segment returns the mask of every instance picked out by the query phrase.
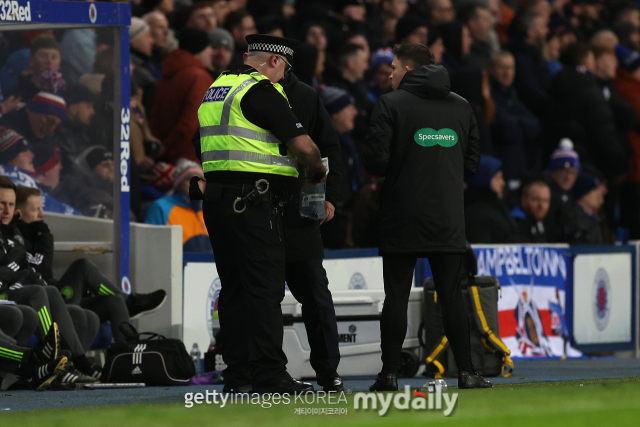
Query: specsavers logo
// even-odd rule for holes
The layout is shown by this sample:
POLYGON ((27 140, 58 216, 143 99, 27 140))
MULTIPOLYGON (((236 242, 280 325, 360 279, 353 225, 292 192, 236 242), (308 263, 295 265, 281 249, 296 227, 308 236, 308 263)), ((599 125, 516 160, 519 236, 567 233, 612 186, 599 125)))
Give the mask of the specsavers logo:
POLYGON ((436 145, 439 145, 446 148, 456 145, 458 141, 458 136, 456 132, 448 128, 437 130, 430 128, 422 128, 415 133, 414 138, 416 143, 424 147, 432 147, 436 145))
POLYGON ((0 0, 0 20, 4 21, 8 21, 31 22, 31 15, 30 2, 26 2, 26 6, 20 6, 18 1, 12 0, 0 0))

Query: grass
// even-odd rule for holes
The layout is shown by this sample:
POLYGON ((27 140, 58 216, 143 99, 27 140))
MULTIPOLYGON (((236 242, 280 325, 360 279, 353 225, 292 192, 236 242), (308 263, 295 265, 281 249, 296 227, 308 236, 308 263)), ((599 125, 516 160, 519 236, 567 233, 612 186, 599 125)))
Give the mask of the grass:
POLYGON ((257 426, 274 427, 297 426, 309 427, 318 426, 326 427, 337 426, 358 427, 430 425, 471 426, 475 427, 528 426, 543 427, 556 426, 568 427, 575 426, 640 426, 640 377, 623 379, 610 379, 501 385, 489 390, 460 390, 451 387, 449 393, 459 393, 457 406, 451 417, 444 417, 441 411, 402 411, 391 409, 385 417, 381 417, 374 411, 354 410, 354 395, 347 395, 348 402, 333 406, 326 404, 313 405, 299 404, 279 405, 266 409, 256 405, 229 405, 223 409, 214 405, 200 404, 188 409, 182 403, 70 408, 24 412, 0 413, 0 426, 38 427, 49 426, 72 427, 77 426, 106 427, 153 426, 257 426), (339 407, 348 409, 348 415, 295 415, 294 410, 299 407, 303 408, 314 407, 322 408, 339 407))

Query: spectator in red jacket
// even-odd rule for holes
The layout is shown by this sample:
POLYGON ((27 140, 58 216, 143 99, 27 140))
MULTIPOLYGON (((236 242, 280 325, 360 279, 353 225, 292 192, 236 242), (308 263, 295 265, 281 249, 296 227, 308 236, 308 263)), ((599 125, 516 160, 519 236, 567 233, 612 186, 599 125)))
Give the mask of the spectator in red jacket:
POLYGON ((180 39, 180 48, 173 51, 165 58, 162 70, 162 78, 157 87, 156 100, 149 120, 152 133, 160 139, 165 147, 164 159, 171 163, 182 157, 197 161, 191 140, 199 126, 197 112, 205 92, 214 81, 207 69, 211 67, 213 51, 207 33, 196 29, 185 29, 182 33, 180 39))

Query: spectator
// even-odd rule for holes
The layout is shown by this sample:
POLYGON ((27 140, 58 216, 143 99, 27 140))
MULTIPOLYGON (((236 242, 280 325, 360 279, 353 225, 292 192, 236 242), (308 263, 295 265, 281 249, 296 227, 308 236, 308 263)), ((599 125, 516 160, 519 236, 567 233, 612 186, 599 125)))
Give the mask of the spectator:
POLYGON ((92 28, 83 28, 66 30, 61 42, 61 71, 66 81, 70 84, 75 84, 79 83, 81 77, 92 72, 96 58, 98 44, 96 30, 92 28))
POLYGON ((6 93, 19 97, 22 103, 27 103, 36 96, 41 89, 42 83, 41 78, 44 72, 59 72, 61 61, 60 52, 61 46, 54 38, 40 37, 35 40, 31 46, 28 63, 29 63, 29 68, 17 76, 17 84, 6 93))
POLYGON ((211 0, 212 5, 217 21, 217 28, 222 28, 228 15, 231 11, 228 6, 227 0, 211 0))
POLYGON ((640 8, 636 5, 632 3, 627 3, 620 8, 615 15, 615 23, 623 22, 626 23, 630 23, 637 27, 640 27, 640 8))
POLYGON ((350 208, 350 203, 355 193, 366 181, 365 173, 360 152, 351 134, 355 126, 355 120, 358 113, 353 99, 348 92, 335 87, 324 87, 319 93, 320 99, 327 111, 338 134, 342 150, 342 164, 347 166, 346 170, 347 174, 343 175, 343 182, 336 205, 336 214, 333 220, 321 228, 325 247, 333 249, 339 249, 346 246, 353 247, 352 235, 348 232, 350 219, 346 213, 350 208))
POLYGON ((551 195, 549 187, 546 182, 539 180, 535 180, 524 185, 522 191, 519 205, 514 208, 512 212, 512 216, 518 226, 520 243, 548 243, 545 227, 543 222, 549 211, 551 195))
POLYGON ((133 79, 136 83, 143 91, 143 103, 146 108, 150 109, 154 105, 156 85, 160 78, 160 72, 151 62, 151 56, 153 52, 154 41, 149 24, 145 21, 139 18, 133 17, 129 29, 130 45, 131 63, 133 67, 132 72, 133 79))
POLYGON ((217 28, 217 19, 214 8, 212 3, 208 1, 202 1, 194 4, 189 10, 185 28, 194 28, 209 33, 217 28))
POLYGON ((0 126, 0 164, 5 165, 13 166, 21 170, 31 174, 35 173, 35 169, 33 163, 34 154, 30 145, 24 137, 13 130, 0 126))
POLYGON ((223 27, 233 36, 235 47, 235 51, 231 63, 231 69, 234 70, 240 69, 244 63, 243 56, 247 49, 246 35, 257 34, 257 30, 254 19, 248 11, 243 9, 229 13, 223 27))
POLYGON ((328 42, 326 34, 323 26, 320 23, 312 22, 303 27, 303 38, 305 42, 315 46, 320 51, 324 53, 326 51, 328 42))
POLYGON ((613 79, 617 76, 618 62, 614 48, 604 45, 591 45, 591 50, 594 55, 594 59, 593 68, 589 70, 594 74, 596 82, 601 89, 605 99, 609 104, 613 113, 618 129, 625 132, 634 130, 638 122, 634 108, 625 101, 620 95, 613 84, 613 79))
POLYGON ((517 91, 513 86, 515 74, 515 59, 511 53, 504 51, 494 55, 491 64, 492 87, 491 95, 496 107, 495 120, 492 126, 492 140, 497 148, 500 158, 503 162, 505 180, 520 180, 533 165, 527 164, 527 159, 533 158, 534 141, 540 132, 540 121, 525 106, 518 97, 517 91))
POLYGON ((479 168, 475 175, 467 180, 467 189, 465 193, 465 225, 467 240, 471 243, 496 244, 513 243, 518 240, 518 228, 503 201, 505 183, 501 169, 503 163, 495 157, 482 155, 479 168))
POLYGON ((573 143, 566 138, 560 141, 559 148, 554 151, 547 169, 547 174, 545 180, 549 186, 551 193, 551 200, 548 214, 544 221, 548 239, 551 242, 566 242, 567 238, 564 234, 564 227, 568 223, 570 214, 575 202, 571 191, 579 174, 581 167, 579 156, 573 149, 573 143))
POLYGON ((442 34, 437 27, 432 27, 429 29, 428 40, 428 46, 434 56, 434 60, 435 64, 440 65, 442 62, 443 55, 446 50, 444 46, 442 34))
POLYGON ((365 74, 369 67, 368 59, 366 55, 366 51, 360 46, 349 44, 344 47, 339 56, 339 69, 338 74, 331 77, 327 75, 326 82, 327 86, 334 86, 348 92, 353 97, 358 114, 354 131, 354 138, 358 140, 364 137, 365 133, 367 132, 369 116, 372 110, 373 106, 367 95, 367 88, 364 78, 365 74))
POLYGON ((351 32, 345 40, 346 44, 353 44, 361 47, 364 49, 367 60, 369 60, 371 55, 370 45, 364 33, 360 32, 351 32))
POLYGON ((147 210, 144 223, 158 225, 181 225, 183 232, 183 252, 212 252, 211 244, 209 239, 207 230, 204 224, 201 203, 189 200, 189 190, 190 180, 193 176, 202 178, 198 182, 200 189, 204 192, 205 181, 202 169, 197 163, 185 159, 181 159, 177 162, 174 174, 174 192, 159 199, 152 203, 147 210))
POLYGON ((130 134, 131 160, 137 165, 139 171, 143 173, 147 171, 154 166, 155 160, 163 153, 164 149, 160 140, 155 137, 150 130, 145 109, 142 103, 142 91, 132 81, 131 90, 131 111, 130 134))
POLYGON ((601 183, 597 177, 585 172, 581 172, 578 177, 572 190, 573 196, 576 201, 571 214, 566 230, 568 237, 568 243, 574 245, 595 245, 603 243, 602 233, 598 212, 604 203, 604 192, 601 183))
POLYGON ((504 46, 509 42, 508 31, 509 27, 515 16, 513 9, 502 0, 489 0, 488 5, 495 22, 495 30, 499 40, 504 46))
POLYGON ((522 101, 528 109, 538 117, 544 117, 549 101, 548 89, 549 83, 549 74, 542 55, 542 49, 548 32, 547 19, 542 15, 530 13, 526 13, 514 19, 512 25, 515 29, 514 37, 510 39, 508 49, 514 56, 516 64, 516 75, 514 84, 522 101))
POLYGON ((594 34, 591 39, 590 42, 591 45, 602 45, 614 48, 619 44, 619 40, 617 35, 612 31, 608 29, 604 29, 606 30, 601 30, 594 34))
POLYGON ((34 154, 34 158, 33 162, 35 170, 35 177, 39 184, 39 186, 45 193, 49 193, 59 185, 60 181, 60 173, 63 168, 61 157, 58 152, 49 146, 45 145, 38 148, 34 154))
POLYGON ((146 21, 150 28, 151 35, 153 39, 153 47, 150 62, 154 65, 156 69, 161 70, 162 62, 163 58, 172 50, 170 44, 176 43, 171 29, 170 31, 168 20, 165 15, 159 12, 155 11, 147 14, 142 18, 146 21))
POLYGON ((451 0, 426 0, 426 7, 427 11, 426 13, 429 23, 434 26, 438 26, 452 22, 456 19, 456 11, 452 4, 451 0))
POLYGON ((473 40, 471 51, 467 60, 470 66, 480 69, 488 69, 490 64, 492 53, 492 47, 489 42, 490 34, 493 29, 494 21, 490 11, 487 7, 476 4, 471 4, 461 9, 458 15, 459 21, 466 25, 473 40))
POLYGON ((51 194, 59 200, 72 206, 86 216, 109 219, 113 218, 113 196, 114 162, 112 153, 99 146, 94 146, 85 150, 77 159, 73 173, 66 177, 62 182, 51 194))
MULTIPOLYGON (((344 18, 346 18, 347 22, 351 21, 360 22, 365 22, 367 14, 367 10, 363 0, 347 0, 343 2, 342 9, 341 13, 344 18)), ((399 3, 401 0, 399 0, 394 3, 399 3)), ((403 1, 406 3, 406 0, 402 0, 403 1)))
POLYGON ((420 44, 427 45, 429 30, 426 21, 416 16, 408 15, 400 19, 397 24, 395 32, 396 36, 396 44, 420 44))
POLYGON ((561 42, 559 37, 555 33, 551 33, 547 38, 547 40, 544 45, 543 51, 543 55, 548 71, 549 76, 552 77, 556 75, 562 68, 562 65, 559 60, 560 55, 561 51, 561 42))
POLYGON ((630 23, 626 22, 621 22, 613 26, 613 30, 615 34, 618 38, 620 44, 628 49, 635 51, 640 51, 640 28, 630 23))
POLYGON ((466 60, 471 51, 471 47, 473 43, 473 39, 470 34, 469 29, 464 25, 457 21, 452 22, 439 26, 438 29, 442 35, 445 51, 442 60, 442 64, 448 71, 451 76, 455 75, 459 71, 465 68, 469 68, 466 60))
POLYGON ((57 150, 62 160, 62 167, 66 174, 72 171, 74 162, 80 154, 90 146, 94 144, 89 131, 92 119, 95 114, 94 103, 95 97, 91 91, 86 86, 80 85, 69 87, 65 94, 65 100, 67 107, 67 116, 68 120, 63 121, 57 128, 51 142, 52 146, 57 150))
POLYGON ((109 47, 108 47, 97 54, 92 73, 83 75, 80 80, 80 84, 87 86, 96 96, 100 95, 103 82, 107 74, 113 74, 114 70, 114 49, 109 47))
POLYGON ((208 35, 200 30, 192 29, 185 29, 180 36, 180 49, 176 49, 166 57, 163 67, 163 77, 157 86, 156 102, 152 110, 149 120, 150 127, 153 134, 161 140, 165 148, 164 158, 170 163, 181 157, 185 157, 194 161, 197 160, 191 141, 199 125, 197 116, 197 112, 205 92, 214 81, 206 67, 211 67, 213 51, 208 35))
POLYGON ((395 56, 390 48, 380 48, 372 55, 370 68, 371 76, 371 81, 369 85, 369 89, 368 96, 371 102, 375 103, 379 97, 390 90, 391 90, 391 82, 389 77, 393 71, 391 65, 395 56))
POLYGON ((601 15, 604 5, 603 1, 597 0, 575 0, 573 7, 574 17, 578 20, 579 24, 577 27, 578 33, 578 40, 585 42, 589 40, 593 34, 602 29, 606 28, 606 23, 602 20, 601 15))
POLYGON ((588 73, 588 69, 593 69, 594 59, 593 54, 586 45, 580 44, 569 47, 560 57, 564 67, 552 80, 550 94, 553 100, 552 123, 557 137, 568 137, 573 141, 582 161, 592 164, 610 178, 614 178, 623 174, 628 168, 628 144, 617 127, 612 110, 603 93, 596 83, 594 76, 588 73))
POLYGON ((407 13, 409 5, 407 0, 381 0, 380 5, 382 21, 382 27, 377 29, 377 32, 382 34, 381 40, 383 45, 388 45, 397 39, 395 32, 399 20, 407 13))
POLYGON ((211 45, 214 51, 213 53, 212 66, 212 77, 215 79, 224 71, 228 70, 231 63, 232 57, 235 47, 233 38, 229 32, 222 28, 218 28, 209 33, 209 37, 211 45))
POLYGON ((45 92, 39 92, 27 105, 26 107, 9 113, 0 117, 0 125, 14 130, 25 137, 29 142, 35 145, 50 142, 52 136, 57 128, 67 117, 66 103, 64 99, 56 94, 45 92))

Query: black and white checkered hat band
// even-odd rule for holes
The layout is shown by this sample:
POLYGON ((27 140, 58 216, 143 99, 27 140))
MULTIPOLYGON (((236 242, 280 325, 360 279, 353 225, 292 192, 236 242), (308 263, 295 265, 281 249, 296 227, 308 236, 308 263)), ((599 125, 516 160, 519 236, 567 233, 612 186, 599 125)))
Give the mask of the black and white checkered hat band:
POLYGON ((260 51, 278 54, 286 55, 293 58, 294 50, 286 46, 274 44, 264 43, 254 43, 249 45, 248 50, 249 52, 254 51, 260 51))

